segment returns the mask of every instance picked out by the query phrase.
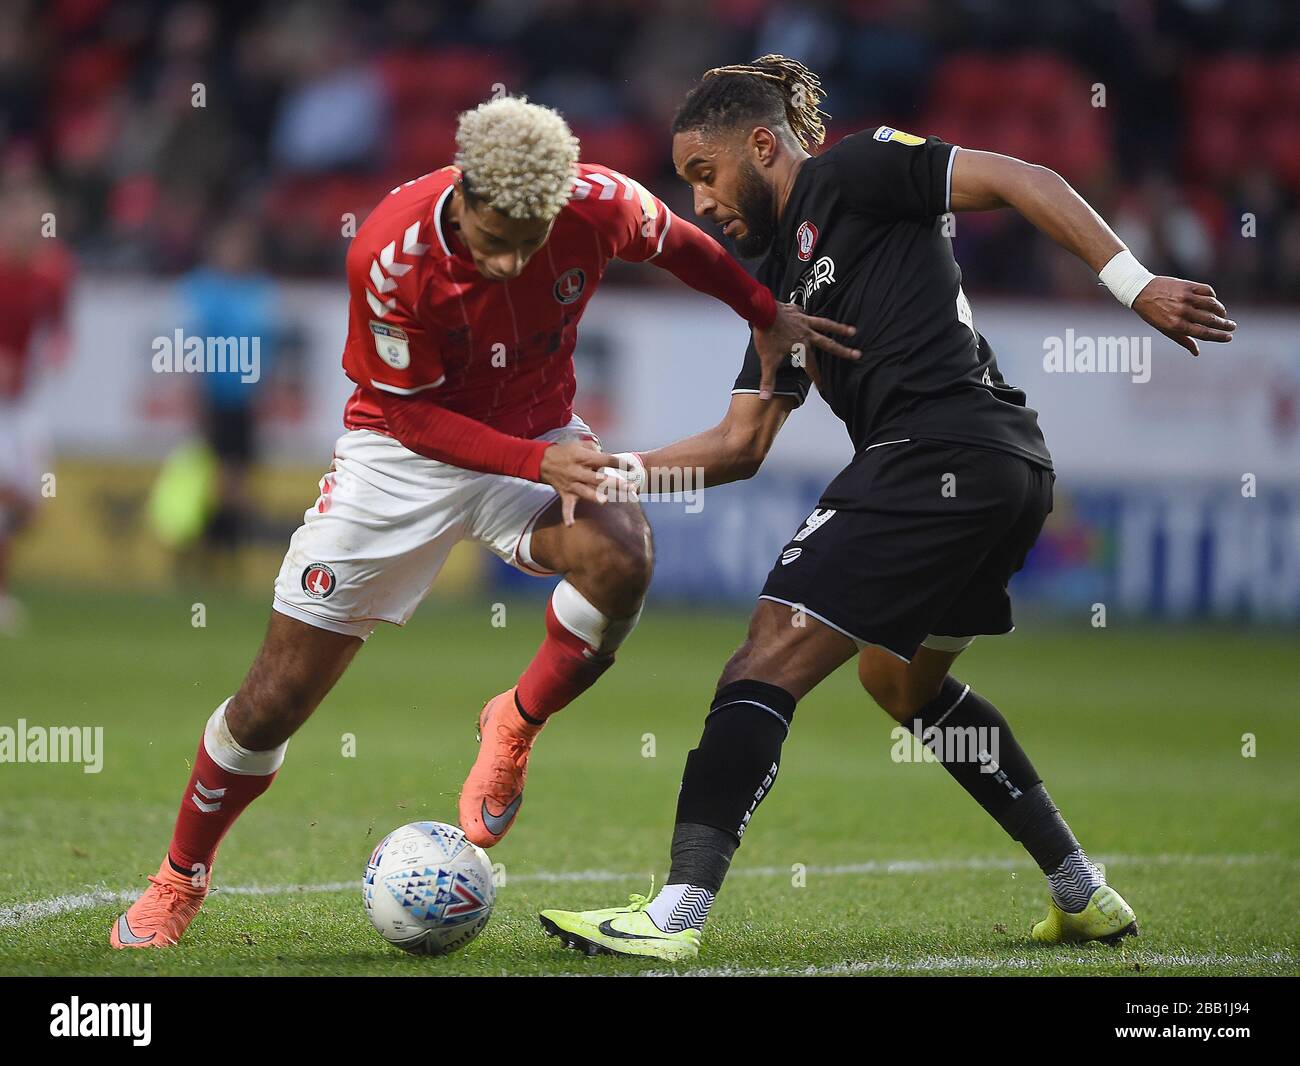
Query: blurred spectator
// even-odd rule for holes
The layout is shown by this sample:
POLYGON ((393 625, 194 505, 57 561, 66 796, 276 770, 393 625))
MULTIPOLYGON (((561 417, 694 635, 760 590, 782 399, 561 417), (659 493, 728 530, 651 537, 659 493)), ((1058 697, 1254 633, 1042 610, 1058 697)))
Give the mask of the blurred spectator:
POLYGON ((67 349, 66 307, 74 269, 70 255, 54 237, 58 223, 51 198, 32 173, 9 173, 0 185, 0 638, 21 628, 23 610, 8 592, 8 565, 13 540, 29 523, 43 491, 47 462, 44 426, 29 402, 40 366, 61 363, 67 349))
POLYGON ((291 32, 283 34, 282 72, 291 82, 282 97, 271 136, 271 164, 289 172, 325 172, 341 169, 361 168, 383 162, 383 150, 387 140, 385 88, 378 73, 359 50, 353 36, 313 4, 291 7, 291 32))

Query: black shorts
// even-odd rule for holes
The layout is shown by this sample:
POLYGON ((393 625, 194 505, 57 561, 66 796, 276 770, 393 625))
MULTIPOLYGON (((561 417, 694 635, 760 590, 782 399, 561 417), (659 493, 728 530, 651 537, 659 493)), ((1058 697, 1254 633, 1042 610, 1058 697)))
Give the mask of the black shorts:
MULTIPOLYGON (((908 661, 927 637, 965 638, 1010 632, 1013 627, 1007 581, 1020 569, 1052 508, 1053 472, 1008 453, 935 443, 903 441, 866 448, 828 485, 815 511, 787 544, 768 577, 760 597, 789 605, 851 637, 860 646, 877 645, 908 661)), ((957 647, 960 641, 932 641, 932 645, 957 647)))
POLYGON ((220 461, 243 466, 251 465, 256 449, 256 426, 253 411, 247 407, 224 408, 209 404, 204 413, 205 433, 209 445, 220 461))

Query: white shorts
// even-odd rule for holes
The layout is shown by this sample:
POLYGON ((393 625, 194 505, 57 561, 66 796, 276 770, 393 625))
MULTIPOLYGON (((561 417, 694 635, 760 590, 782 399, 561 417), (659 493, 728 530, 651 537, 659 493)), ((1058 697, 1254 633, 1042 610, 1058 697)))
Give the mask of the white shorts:
MULTIPOLYGON (((558 496, 550 486, 506 476, 474 472, 420 456, 386 435, 368 430, 352 430, 337 440, 333 465, 321 480, 319 497, 292 538, 275 585, 274 610, 319 628, 366 639, 380 621, 401 625, 407 622, 429 591, 454 545, 463 539, 478 542, 521 571, 538 577, 551 574, 532 560, 529 549, 533 524, 558 496)), ((539 436, 540 441, 597 440, 587 425, 575 416, 568 425, 539 436)))
MULTIPOLYGON (((41 498, 42 478, 49 470, 48 442, 42 424, 29 403, 22 399, 10 400, 0 399, 0 511, 3 511, 3 497, 16 498, 28 504, 34 503, 41 498)), ((0 535, 4 531, 6 516, 0 512, 0 535)))

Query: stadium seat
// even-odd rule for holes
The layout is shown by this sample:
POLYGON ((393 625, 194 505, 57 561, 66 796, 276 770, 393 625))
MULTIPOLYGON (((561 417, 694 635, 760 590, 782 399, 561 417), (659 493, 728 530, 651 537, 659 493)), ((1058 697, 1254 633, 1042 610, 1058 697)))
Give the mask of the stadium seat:
POLYGON ((574 133, 579 139, 581 147, 580 157, 583 161, 603 164, 644 182, 649 182, 658 170, 665 153, 663 135, 634 123, 619 123, 612 125, 588 126, 575 126, 574 133))
POLYGON ((1259 141, 1265 161, 1294 192, 1300 193, 1300 115, 1277 115, 1263 125, 1259 141))
POLYGON ((1216 113, 1230 115, 1239 121, 1247 120, 1266 111, 1274 98, 1273 72, 1265 61, 1253 56, 1232 55, 1193 65, 1187 70, 1184 81, 1184 95, 1194 121, 1216 113))
POLYGON ((383 57, 380 66, 395 114, 400 117, 436 111, 443 114, 459 112, 491 97, 495 85, 508 85, 517 83, 513 66, 495 54, 467 47, 423 51, 398 51, 383 57))

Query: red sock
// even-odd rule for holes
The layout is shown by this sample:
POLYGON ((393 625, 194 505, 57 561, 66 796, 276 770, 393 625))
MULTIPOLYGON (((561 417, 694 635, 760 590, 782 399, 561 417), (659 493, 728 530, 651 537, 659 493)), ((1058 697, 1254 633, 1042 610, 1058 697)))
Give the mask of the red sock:
POLYGON ((223 704, 209 722, 198 748, 194 766, 181 805, 168 853, 169 865, 178 876, 190 878, 196 887, 205 887, 219 844, 233 823, 249 804, 271 786, 283 756, 283 747, 273 752, 249 752, 235 744, 225 726, 223 704))
POLYGON ((548 602, 546 613, 546 636, 533 659, 518 681, 515 698, 529 719, 542 721, 571 702, 594 683, 614 661, 614 655, 597 656, 584 640, 568 630, 557 618, 552 603, 548 602))

